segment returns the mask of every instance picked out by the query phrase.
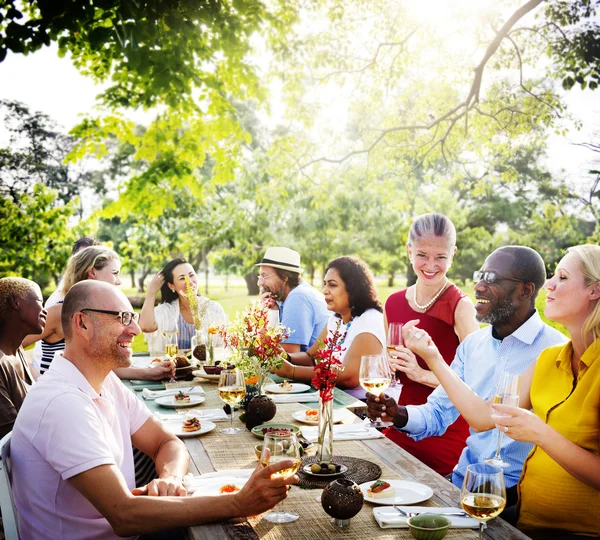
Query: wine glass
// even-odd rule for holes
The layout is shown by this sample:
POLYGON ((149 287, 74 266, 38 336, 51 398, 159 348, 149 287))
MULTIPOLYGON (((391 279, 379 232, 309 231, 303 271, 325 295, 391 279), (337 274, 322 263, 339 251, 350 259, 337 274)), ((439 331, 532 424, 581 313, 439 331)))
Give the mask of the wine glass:
POLYGON ((465 512, 479 522, 479 539, 483 540, 483 530, 486 522, 497 516, 504 510, 506 503, 506 492, 503 469, 486 463, 477 463, 467 466, 461 492, 461 505, 465 512))
MULTIPOLYGON (((519 403, 519 397, 520 375, 503 372, 498 383, 496 393, 494 400, 494 404, 503 404, 518 407, 519 403)), ((494 456, 483 460, 487 463, 500 467, 506 467, 511 466, 500 457, 503 434, 499 429, 498 441, 496 451, 494 456)))
MULTIPOLYGON (((387 357, 383 355, 366 355, 361 357, 361 361, 359 375, 359 382, 363 389, 372 394, 377 395, 385 392, 392 382, 392 377, 387 357)), ((370 423, 371 427, 385 427, 391 424, 382 422, 380 417, 370 423)))
MULTIPOLYGON (((260 462, 263 467, 285 460, 292 460, 292 466, 278 471, 271 476, 287 478, 293 475, 299 470, 301 463, 299 448, 297 439, 295 433, 285 431, 278 433, 269 433, 265 434, 263 447, 260 462)), ((295 521, 299 518, 299 513, 284 510, 283 499, 279 504, 278 509, 267 514, 263 517, 268 521, 275 523, 289 523, 295 521)))
POLYGON ((228 435, 242 433, 242 428, 233 428, 234 412, 234 406, 242 401, 246 394, 246 387, 244 373, 239 369, 221 370, 218 386, 218 393, 219 397, 222 401, 230 406, 231 410, 231 424, 229 428, 221 429, 221 432, 228 435))
MULTIPOLYGON (((403 346, 403 341, 402 332, 403 324, 396 322, 390 322, 388 326, 387 341, 386 347, 388 356, 393 358, 397 346, 403 346)), ((401 388, 403 386, 400 382, 400 372, 396 371, 392 382, 391 387, 401 388)))
POLYGON ((173 362, 178 354, 178 326, 176 321, 172 321, 172 323, 161 331, 163 338, 165 338, 165 353, 173 362))

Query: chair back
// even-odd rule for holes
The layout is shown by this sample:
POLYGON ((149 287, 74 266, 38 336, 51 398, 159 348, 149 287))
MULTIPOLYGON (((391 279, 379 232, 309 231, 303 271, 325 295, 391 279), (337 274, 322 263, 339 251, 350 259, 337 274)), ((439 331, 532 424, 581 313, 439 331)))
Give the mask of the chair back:
POLYGON ((0 470, 0 507, 2 518, 4 533, 6 540, 19 540, 18 532, 17 513, 12 494, 12 476, 10 452, 11 433, 7 433, 0 441, 1 455, 0 470))

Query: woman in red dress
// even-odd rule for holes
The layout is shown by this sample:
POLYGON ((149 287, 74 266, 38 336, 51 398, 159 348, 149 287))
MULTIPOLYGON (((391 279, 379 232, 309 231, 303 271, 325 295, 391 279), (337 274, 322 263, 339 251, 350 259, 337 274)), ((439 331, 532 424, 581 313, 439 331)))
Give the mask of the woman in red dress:
MULTIPOLYGON (((385 303, 385 315, 387 324, 395 322, 404 323, 416 319, 420 320, 419 327, 425 329, 432 338, 446 362, 450 364, 453 360, 459 343, 469 334, 479 329, 472 302, 461 290, 447 280, 446 276, 456 250, 456 230, 450 219, 440 214, 430 213, 418 217, 410 227, 407 249, 412 267, 417 277, 416 283, 410 287, 392 294, 385 303)), ((449 475, 457 462, 469 433, 468 425, 460 416, 442 436, 427 438, 417 442, 407 435, 392 427, 385 431, 386 436, 440 474, 449 475)), ((390 357, 390 365, 403 385, 399 400, 400 405, 420 405, 426 402, 429 395, 440 383, 423 360, 405 347, 397 347, 390 357)))

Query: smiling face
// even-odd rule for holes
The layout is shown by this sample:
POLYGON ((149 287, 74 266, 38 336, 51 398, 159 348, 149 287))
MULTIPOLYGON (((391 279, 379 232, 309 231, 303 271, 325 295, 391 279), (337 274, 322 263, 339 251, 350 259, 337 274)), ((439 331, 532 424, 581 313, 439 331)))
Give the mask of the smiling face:
POLYGON ((120 286, 121 283, 120 278, 120 270, 121 264, 118 259, 111 259, 106 266, 99 270, 94 268, 89 271, 89 278, 109 283, 116 286, 120 286))
POLYGON ((489 284, 481 280, 474 285, 476 304, 476 318, 480 322, 494 325, 508 321, 517 311, 517 305, 516 292, 519 286, 518 282, 500 278, 514 278, 514 258, 506 252, 496 251, 487 258, 480 271, 487 272, 496 272, 497 278, 494 283, 489 284))
POLYGON ((43 300, 40 288, 36 287, 28 292, 26 296, 20 300, 19 316, 26 330, 28 330, 28 334, 39 334, 45 329, 47 312, 43 307, 43 300))
POLYGON ((546 301, 545 316, 568 327, 577 326, 582 326, 595 304, 593 299, 594 285, 586 286, 584 276, 581 270, 581 260, 576 253, 568 253, 558 264, 555 274, 552 278, 548 279, 544 287, 548 292, 546 301))
POLYGON ((345 284, 341 278, 338 270, 334 268, 330 268, 327 272, 324 278, 324 285, 322 291, 324 295, 327 307, 327 309, 343 316, 349 314, 351 310, 348 293, 345 284))
MULTIPOLYGON (((134 320, 127 326, 123 325, 118 315, 85 311, 85 315, 92 326, 94 331, 89 350, 90 356, 105 362, 109 362, 113 368, 127 367, 131 366, 132 348, 133 338, 140 333, 140 328, 134 320)), ((119 290, 115 289, 105 293, 101 299, 90 303, 89 308, 117 311, 134 311, 127 298, 119 290)))
POLYGON ((169 288, 177 293, 182 297, 186 297, 187 293, 186 276, 195 292, 198 288, 198 277, 192 265, 188 263, 184 263, 176 266, 173 270, 173 283, 168 284, 169 288))
POLYGON ((428 285, 441 287, 444 282, 445 277, 451 265, 453 256, 456 251, 456 247, 449 245, 447 238, 434 236, 420 238, 410 245, 406 246, 412 266, 418 279, 424 284, 428 285))
POLYGON ((258 278, 258 283, 261 293, 269 293, 274 300, 279 301, 284 301, 287 296, 288 292, 285 281, 281 279, 274 268, 269 266, 264 265, 260 267, 258 278))

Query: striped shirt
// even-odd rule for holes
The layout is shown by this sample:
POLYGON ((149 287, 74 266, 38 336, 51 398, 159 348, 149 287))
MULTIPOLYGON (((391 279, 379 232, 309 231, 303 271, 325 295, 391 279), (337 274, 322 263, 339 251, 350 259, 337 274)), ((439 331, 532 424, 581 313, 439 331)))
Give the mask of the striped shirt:
MULTIPOLYGON (((566 342, 567 338, 559 332, 543 322, 536 311, 529 319, 510 335, 501 340, 493 338, 491 325, 468 336, 458 347, 451 368, 466 384, 484 400, 494 397, 501 372, 523 373, 538 357, 543 350, 553 345, 566 342)), ((426 403, 419 406, 407 406, 408 422, 402 430, 417 440, 427 437, 441 435, 455 421, 459 413, 440 384, 430 395, 426 403)), ((452 481, 456 486, 461 487, 467 466, 494 455, 498 443, 499 431, 494 429, 479 433, 470 428, 470 435, 458 463, 453 472, 452 481)), ((516 485, 520 477, 523 463, 533 445, 529 443, 517 442, 505 435, 502 440, 501 456, 510 465, 504 469, 506 488, 516 485)))
POLYGON ((191 349, 191 339, 196 333, 196 329, 194 325, 189 323, 185 320, 183 316, 180 311, 178 321, 178 349, 191 349))
POLYGON ((49 368, 54 358, 56 352, 63 352, 65 348, 65 340, 64 338, 54 343, 50 343, 44 340, 41 341, 42 356, 40 363, 40 374, 43 375, 49 368))

